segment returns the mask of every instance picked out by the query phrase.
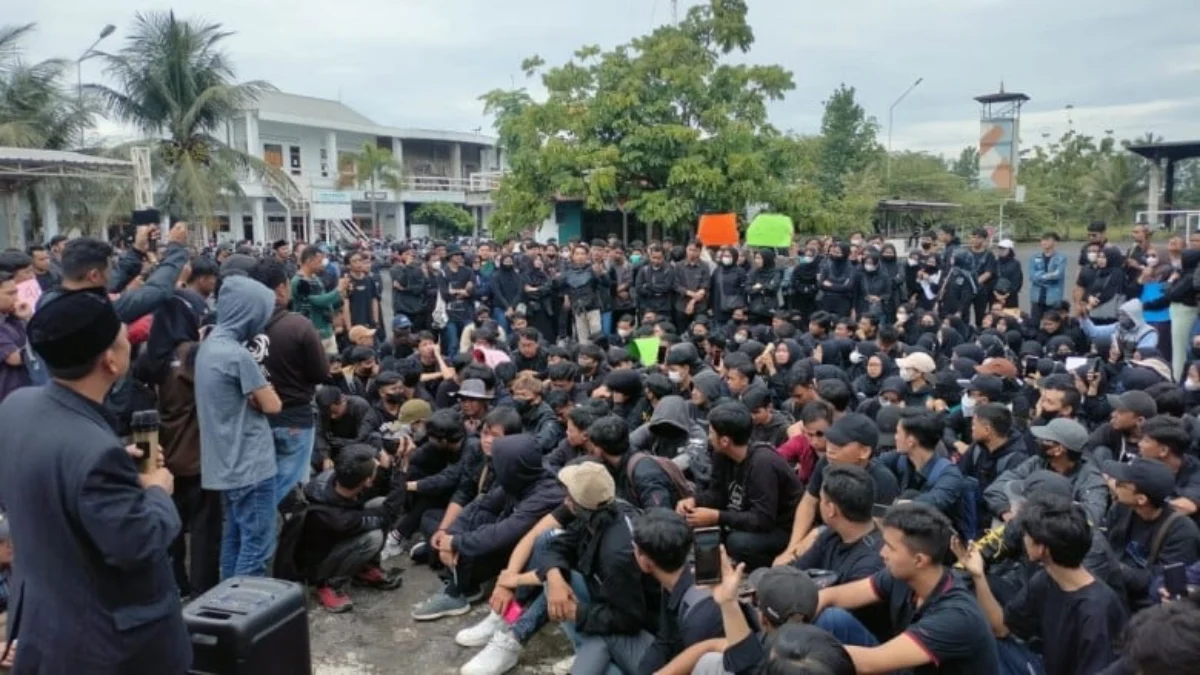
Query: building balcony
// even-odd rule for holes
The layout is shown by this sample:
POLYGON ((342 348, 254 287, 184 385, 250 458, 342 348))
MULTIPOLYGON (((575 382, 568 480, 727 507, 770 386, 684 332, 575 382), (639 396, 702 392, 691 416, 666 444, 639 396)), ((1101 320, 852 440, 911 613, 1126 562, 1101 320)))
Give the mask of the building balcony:
MULTIPOLYGON (((327 193, 334 191, 345 193, 351 201, 404 202, 448 202, 479 206, 492 204, 492 193, 498 188, 505 171, 472 172, 465 178, 408 175, 401 178, 399 191, 379 186, 373 191, 368 184, 349 187, 338 187, 339 182, 346 182, 333 174, 322 175, 318 172, 307 172, 289 176, 299 192, 310 198, 313 192, 327 193)), ((274 196, 274 190, 245 174, 240 182, 246 196, 252 198, 274 196)), ((352 174, 348 180, 353 181, 352 174)))

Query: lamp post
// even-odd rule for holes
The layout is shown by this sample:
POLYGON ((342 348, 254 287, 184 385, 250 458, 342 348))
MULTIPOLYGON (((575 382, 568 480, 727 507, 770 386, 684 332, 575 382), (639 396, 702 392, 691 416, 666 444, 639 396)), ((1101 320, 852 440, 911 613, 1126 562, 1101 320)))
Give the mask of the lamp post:
MULTIPOLYGON (((111 24, 106 24, 100 32, 97 38, 81 55, 76 61, 77 69, 77 104, 81 112, 83 108, 82 85, 82 62, 95 55, 93 51, 98 44, 113 33, 117 28, 111 24)), ((80 145, 82 149, 86 144, 86 128, 81 128, 80 145)))
POLYGON ((923 77, 918 77, 895 101, 889 108, 888 127, 888 135, 887 156, 885 164, 886 168, 886 173, 885 184, 890 187, 890 169, 892 145, 892 135, 894 112, 895 108, 905 99, 907 95, 923 82, 923 77))

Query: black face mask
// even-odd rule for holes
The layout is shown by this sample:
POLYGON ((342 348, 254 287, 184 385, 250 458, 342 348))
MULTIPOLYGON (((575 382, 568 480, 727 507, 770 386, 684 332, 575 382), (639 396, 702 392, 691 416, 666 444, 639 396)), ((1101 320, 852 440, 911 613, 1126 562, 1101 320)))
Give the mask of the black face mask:
POLYGON ((890 255, 883 255, 881 259, 885 262, 895 262, 897 258, 893 255, 889 256, 890 255))
POLYGON ((937 273, 939 269, 937 266, 932 266, 928 265, 923 268, 929 274, 933 274, 937 273))
POLYGON ((516 398, 514 401, 515 409, 519 414, 524 415, 533 409, 533 403, 531 400, 516 398))
POLYGON ((405 394, 398 392, 394 393, 390 393, 386 395, 386 399, 388 403, 395 405, 399 405, 404 403, 407 401, 407 397, 405 394))

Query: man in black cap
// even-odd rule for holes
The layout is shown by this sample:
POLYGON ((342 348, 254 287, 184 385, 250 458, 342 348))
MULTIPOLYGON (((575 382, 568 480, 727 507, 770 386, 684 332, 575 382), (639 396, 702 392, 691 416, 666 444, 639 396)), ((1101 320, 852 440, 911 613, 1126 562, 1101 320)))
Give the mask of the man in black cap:
POLYGON ((1078 421, 1066 418, 1057 418, 1042 426, 1033 426, 1030 431, 1037 441, 1035 455, 1015 467, 1001 473, 983 492, 983 498, 991 512, 1007 523, 1014 513, 1010 490, 1011 484, 1028 478, 1035 472, 1050 471, 1064 477, 1071 489, 1068 496, 1085 507, 1093 523, 1103 522, 1109 501, 1109 491, 1097 463, 1082 454, 1088 437, 1087 431, 1078 421))
POLYGON ((1174 477, 1169 468, 1160 462, 1138 458, 1130 462, 1108 461, 1103 464, 1103 472, 1109 477, 1115 503, 1108 513, 1107 527, 1109 543, 1119 557, 1130 607, 1136 610, 1148 606, 1151 601, 1149 593, 1153 578, 1161 573, 1162 566, 1173 563, 1192 564, 1200 560, 1200 531, 1191 519, 1167 503, 1175 492, 1174 477))
POLYGON ((1110 421, 1101 425, 1093 431, 1085 448, 1085 452, 1100 462, 1111 460, 1126 462, 1136 458, 1139 453, 1137 444, 1141 437, 1143 423, 1157 414, 1157 405, 1153 397, 1143 391, 1138 390, 1119 395, 1109 394, 1107 400, 1112 409, 1110 421))
POLYGON ((181 525, 170 496, 174 478, 153 460, 139 476, 138 467, 114 432, 103 403, 106 393, 129 369, 130 347, 123 323, 101 289, 57 293, 43 304, 28 325, 30 342, 49 370, 52 382, 43 387, 19 389, 0 406, 0 501, 8 508, 13 541, 19 542, 22 560, 14 580, 11 637, 21 640, 14 671, 35 673, 132 672, 183 674, 191 664, 191 649, 167 552, 181 525))

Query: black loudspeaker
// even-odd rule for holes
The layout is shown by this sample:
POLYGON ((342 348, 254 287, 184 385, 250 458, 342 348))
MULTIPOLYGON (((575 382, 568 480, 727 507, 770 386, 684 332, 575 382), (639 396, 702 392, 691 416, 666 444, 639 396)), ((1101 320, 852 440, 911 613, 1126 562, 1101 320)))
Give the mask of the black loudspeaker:
POLYGON ((193 665, 189 673, 195 675, 312 675, 312 664, 304 585, 270 578, 234 577, 223 582, 187 605, 183 612, 194 654, 193 665))

